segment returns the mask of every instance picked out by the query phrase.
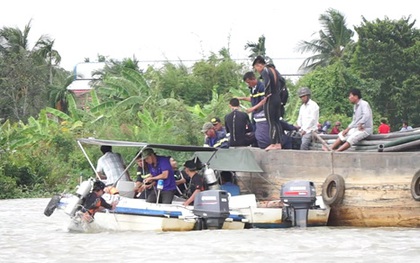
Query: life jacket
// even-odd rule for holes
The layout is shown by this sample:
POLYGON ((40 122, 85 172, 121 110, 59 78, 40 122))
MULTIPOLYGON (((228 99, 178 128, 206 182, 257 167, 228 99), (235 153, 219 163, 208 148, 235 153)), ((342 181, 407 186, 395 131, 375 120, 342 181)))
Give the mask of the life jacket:
POLYGON ((94 215, 99 209, 102 205, 101 198, 98 197, 96 200, 95 204, 87 211, 89 214, 90 215, 93 217, 94 215))

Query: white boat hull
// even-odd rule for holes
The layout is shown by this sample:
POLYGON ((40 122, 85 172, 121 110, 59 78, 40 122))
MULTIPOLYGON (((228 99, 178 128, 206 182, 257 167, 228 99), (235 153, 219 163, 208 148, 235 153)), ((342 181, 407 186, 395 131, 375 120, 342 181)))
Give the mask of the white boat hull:
MULTIPOLYGON (((120 198, 118 204, 114 211, 107 210, 96 213, 93 222, 89 224, 80 222, 80 218, 75 217, 69 226, 69 230, 86 231, 89 229, 102 229, 114 231, 190 231, 196 229, 196 224, 199 219, 193 212, 193 206, 186 207, 182 206, 182 202, 175 202, 172 204, 158 204, 148 203, 141 199, 135 199, 117 196, 103 195, 104 199, 110 203, 116 198, 120 198)), ((267 228, 283 228, 293 226, 292 222, 285 218, 284 208, 258 207, 256 201, 254 193, 249 195, 231 196, 229 200, 230 215, 224 222, 222 229, 267 228)), ((316 205, 317 209, 309 209, 308 214, 308 226, 327 226, 330 208, 324 205, 321 197, 317 197, 316 205)), ((73 200, 74 195, 66 195, 61 198, 58 208, 67 212, 66 206, 73 200)))

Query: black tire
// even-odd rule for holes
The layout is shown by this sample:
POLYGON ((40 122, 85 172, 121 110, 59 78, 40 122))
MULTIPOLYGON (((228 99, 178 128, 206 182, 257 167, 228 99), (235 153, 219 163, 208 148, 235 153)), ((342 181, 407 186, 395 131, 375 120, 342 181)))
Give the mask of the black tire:
POLYGON ((61 198, 61 196, 59 195, 54 195, 49 202, 44 211, 44 215, 48 216, 52 215, 58 204, 61 198))
POLYGON ((322 187, 322 197, 325 204, 328 205, 332 206, 340 204, 343 200, 345 191, 345 181, 343 177, 339 175, 331 174, 326 179, 322 187))
POLYGON ((420 201, 420 172, 416 173, 418 174, 415 174, 412 180, 411 185, 411 193, 414 200, 419 201, 420 201))

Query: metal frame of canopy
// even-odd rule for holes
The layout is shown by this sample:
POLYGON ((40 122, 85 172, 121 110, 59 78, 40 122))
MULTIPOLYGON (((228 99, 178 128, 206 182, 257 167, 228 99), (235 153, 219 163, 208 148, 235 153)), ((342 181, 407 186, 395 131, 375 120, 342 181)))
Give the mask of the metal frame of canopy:
POLYGON ((126 167, 122 173, 114 183, 113 186, 117 185, 116 184, 125 173, 133 164, 137 158, 143 151, 146 148, 155 148, 175 151, 194 152, 210 152, 212 157, 218 149, 212 147, 192 146, 180 145, 160 144, 140 142, 123 141, 115 140, 107 140, 91 138, 78 138, 77 142, 83 153, 85 157, 88 161, 91 167, 94 171, 98 179, 99 177, 93 164, 86 152, 82 144, 95 145, 101 146, 104 145, 110 146, 129 147, 134 147, 140 149, 136 155, 126 167))

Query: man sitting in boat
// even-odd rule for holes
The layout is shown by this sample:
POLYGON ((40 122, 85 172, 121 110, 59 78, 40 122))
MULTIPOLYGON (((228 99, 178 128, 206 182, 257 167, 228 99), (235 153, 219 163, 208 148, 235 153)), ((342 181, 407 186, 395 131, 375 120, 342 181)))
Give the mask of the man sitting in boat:
POLYGON ((223 190, 224 190, 231 194, 231 196, 235 196, 240 194, 240 190, 239 186, 233 183, 233 176, 232 172, 228 171, 222 171, 221 174, 221 185, 220 189, 223 190))
POLYGON ((152 175, 149 173, 147 162, 146 164, 142 158, 142 153, 138 154, 137 152, 136 157, 137 155, 136 160, 138 166, 137 169, 137 178, 135 184, 135 194, 136 192, 135 198, 145 199, 154 191, 153 186, 155 186, 151 183, 147 184, 144 183, 144 179, 152 175))
POLYGON ((104 193, 105 185, 102 181, 97 180, 93 185, 92 191, 87 196, 82 206, 83 206, 82 212, 85 212, 83 216, 83 217, 86 221, 91 222, 96 212, 105 209, 114 210, 117 204, 117 202, 113 202, 112 204, 107 203, 102 197, 104 193))
POLYGON ((172 202, 176 188, 174 173, 170 161, 170 157, 156 155, 153 149, 149 148, 145 148, 142 152, 142 159, 147 163, 148 169, 151 175, 143 180, 145 184, 152 183, 159 180, 163 180, 163 188, 160 190, 158 190, 156 185, 154 185, 154 189, 146 199, 147 202, 156 203, 157 201, 160 203, 169 204, 172 202))
POLYGON ((126 167, 122 158, 120 154, 112 152, 112 146, 102 145, 100 149, 103 154, 98 160, 96 171, 101 179, 106 179, 106 182, 108 185, 113 184, 118 180, 121 175, 122 175, 120 180, 125 181, 130 181, 130 177, 127 171, 125 173, 124 171, 126 167))
POLYGON ((200 192, 205 190, 205 186, 204 179, 202 174, 197 172, 197 164, 193 161, 195 160, 187 160, 184 165, 186 174, 191 178, 186 194, 186 195, 188 199, 182 204, 185 206, 189 205, 193 205, 195 196, 200 192))
POLYGON ((174 171, 174 175, 176 183, 176 188, 175 195, 179 197, 181 197, 185 196, 186 191, 188 187, 187 188, 187 184, 189 184, 190 180, 189 176, 186 174, 184 170, 182 170, 182 171, 178 169, 178 165, 177 161, 173 158, 171 157, 170 159, 171 165, 174 171))

